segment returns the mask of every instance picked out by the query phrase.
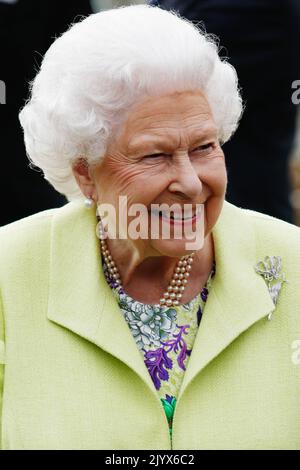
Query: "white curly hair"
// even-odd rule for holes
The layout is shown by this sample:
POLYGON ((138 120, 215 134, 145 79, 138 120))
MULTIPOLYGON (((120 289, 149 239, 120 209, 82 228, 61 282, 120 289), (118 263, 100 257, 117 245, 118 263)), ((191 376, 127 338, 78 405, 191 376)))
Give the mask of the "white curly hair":
POLYGON ((217 39, 205 32, 203 28, 181 17, 177 12, 164 10, 150 5, 130 5, 93 14, 73 25, 51 45, 44 57, 40 70, 31 84, 30 97, 18 116, 23 128, 27 154, 31 164, 42 169, 45 179, 70 200, 83 197, 72 171, 72 165, 76 159, 84 157, 89 164, 96 164, 105 154, 108 143, 124 120, 131 107, 144 97, 162 95, 175 92, 200 89, 207 97, 218 129, 220 143, 226 142, 236 130, 243 108, 235 69, 224 59, 219 59, 217 39))

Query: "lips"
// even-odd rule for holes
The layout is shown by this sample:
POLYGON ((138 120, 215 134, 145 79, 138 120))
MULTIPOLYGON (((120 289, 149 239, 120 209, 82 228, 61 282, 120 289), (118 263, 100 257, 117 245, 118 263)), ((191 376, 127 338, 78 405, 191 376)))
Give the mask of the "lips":
MULTIPOLYGON (((191 216, 179 214, 170 214, 170 219, 177 220, 189 220, 196 216, 199 212, 200 211, 193 211, 191 216)), ((163 217, 168 217, 168 215, 163 215, 162 213, 163 217)))
POLYGON ((184 212, 184 210, 177 212, 172 213, 172 211, 165 211, 154 209, 150 211, 151 216, 158 217, 163 222, 171 226, 175 226, 186 227, 190 226, 191 227, 199 220, 202 210, 201 206, 191 212, 191 208, 190 208, 184 212))
POLYGON ((201 210, 202 209, 198 208, 192 211, 190 210, 186 211, 182 210, 182 211, 176 213, 176 211, 168 211, 154 210, 156 209, 149 211, 153 214, 169 221, 170 220, 183 222, 181 221, 190 221, 195 218, 200 214, 201 210))

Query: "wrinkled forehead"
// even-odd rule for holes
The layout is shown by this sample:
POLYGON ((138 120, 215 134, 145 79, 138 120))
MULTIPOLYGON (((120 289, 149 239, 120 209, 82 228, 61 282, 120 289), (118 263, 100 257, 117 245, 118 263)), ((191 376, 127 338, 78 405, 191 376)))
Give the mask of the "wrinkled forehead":
POLYGON ((203 91, 197 91, 179 92, 157 97, 149 97, 142 100, 134 105, 128 114, 120 130, 119 136, 121 144, 132 147, 137 147, 141 136, 146 135, 150 137, 159 135, 164 136, 178 132, 186 132, 192 136, 203 128, 204 129, 216 130, 216 127, 209 104, 203 91))

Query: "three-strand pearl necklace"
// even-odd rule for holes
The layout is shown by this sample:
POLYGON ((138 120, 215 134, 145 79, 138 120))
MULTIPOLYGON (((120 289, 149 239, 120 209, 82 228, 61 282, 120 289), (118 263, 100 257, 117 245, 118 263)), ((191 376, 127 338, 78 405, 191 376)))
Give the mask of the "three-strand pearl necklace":
MULTIPOLYGON (((167 288, 159 302, 160 306, 178 306, 180 303, 188 281, 192 268, 195 252, 181 257, 176 266, 171 279, 167 288)), ((105 262, 109 272, 117 285, 122 288, 122 284, 120 274, 109 249, 104 237, 104 233, 100 222, 99 230, 101 251, 105 262)))

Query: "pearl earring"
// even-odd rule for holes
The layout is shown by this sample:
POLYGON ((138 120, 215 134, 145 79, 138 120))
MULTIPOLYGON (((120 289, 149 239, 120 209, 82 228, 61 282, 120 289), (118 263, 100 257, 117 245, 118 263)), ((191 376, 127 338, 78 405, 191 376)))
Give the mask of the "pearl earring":
POLYGON ((90 208, 93 207, 94 203, 94 199, 93 201, 92 197, 87 197, 84 202, 84 204, 86 208, 90 208))

